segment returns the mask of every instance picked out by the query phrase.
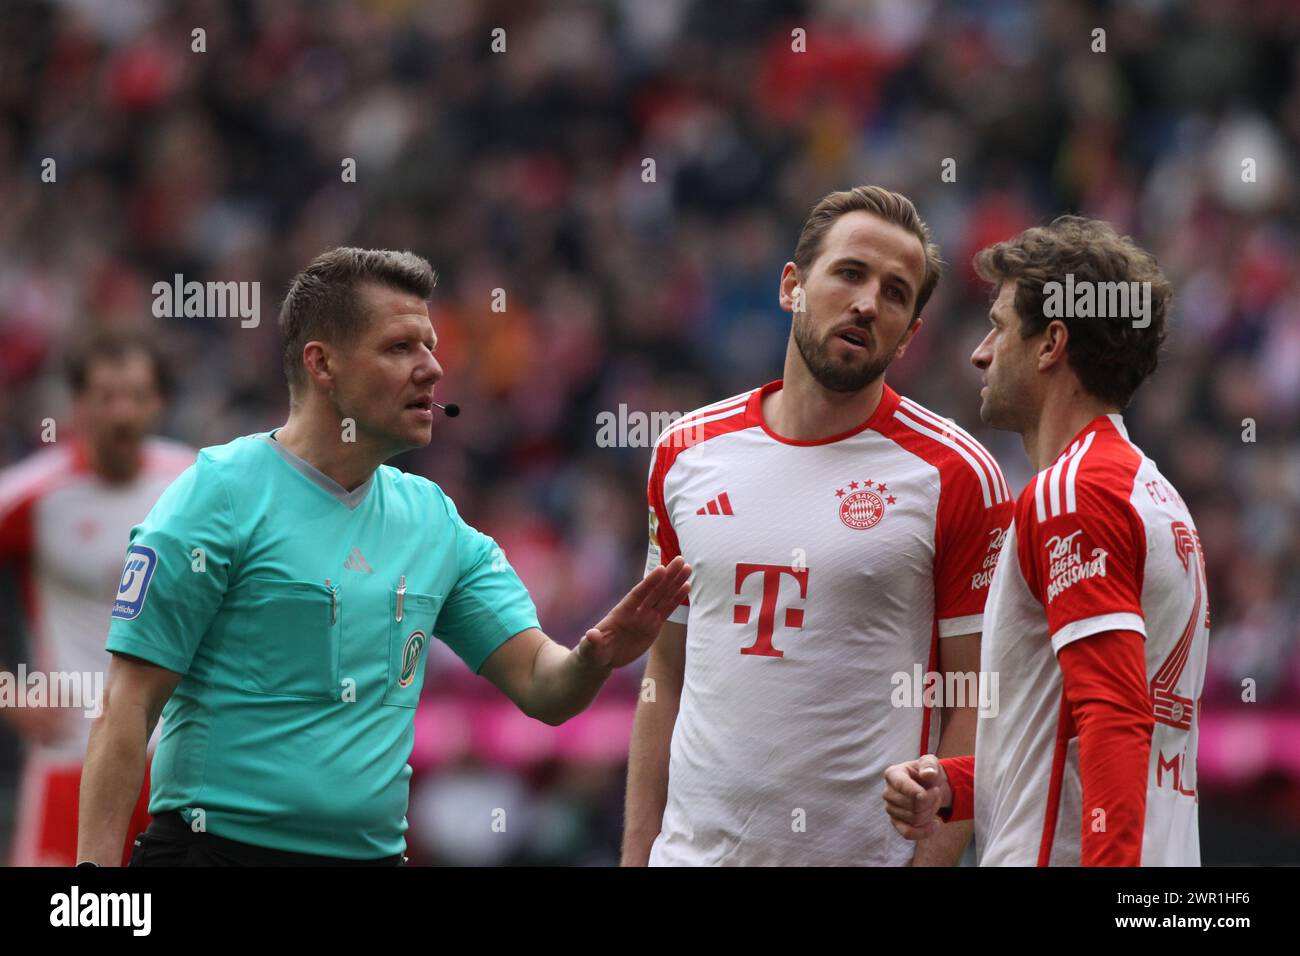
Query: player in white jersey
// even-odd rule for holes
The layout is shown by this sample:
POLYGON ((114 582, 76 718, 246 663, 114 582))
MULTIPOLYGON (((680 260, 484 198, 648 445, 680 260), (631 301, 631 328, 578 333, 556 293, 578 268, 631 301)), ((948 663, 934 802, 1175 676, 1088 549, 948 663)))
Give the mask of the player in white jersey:
POLYGON ((984 250, 976 258, 977 271, 997 288, 992 330, 971 358, 987 374, 981 413, 986 423, 1020 432, 1036 475, 1019 496, 1014 523, 994 576, 986 611, 981 671, 1000 676, 999 714, 979 724, 974 757, 937 760, 932 755, 888 769, 885 807, 901 833, 916 837, 943 829, 935 817, 957 820, 974 814, 977 851, 981 865, 1199 865, 1196 767, 1199 703, 1205 673, 1209 624, 1204 559, 1194 523, 1182 498, 1129 438, 1119 411, 1156 367, 1171 291, 1154 258, 1101 222, 1068 216, 984 250))
MULTIPOLYGON (((655 691, 639 701, 631 748, 623 862, 628 865, 902 865, 913 861, 914 848, 893 831, 874 803, 888 764, 937 748, 939 753, 967 753, 974 740, 975 696, 951 706, 922 690, 933 672, 975 672, 987 583, 1010 516, 1011 494, 992 455, 950 421, 897 394, 883 382, 885 369, 907 346, 920 326, 919 315, 939 277, 939 256, 910 200, 876 186, 830 194, 815 207, 781 276, 779 302, 794 315, 783 379, 691 413, 663 433, 654 449, 648 489, 651 535, 648 569, 683 555, 694 569, 690 603, 677 609, 652 648, 646 671, 655 691)), ((917 863, 952 864, 961 856, 969 833, 946 833, 914 851, 917 863)))
MULTIPOLYGON (((75 865, 78 787, 90 729, 109 660, 102 642, 132 527, 145 517, 162 491, 195 459, 193 448, 150 436, 163 407, 162 366, 144 341, 129 336, 100 334, 79 345, 68 366, 73 397, 74 428, 55 431, 50 446, 0 473, 0 564, 15 576, 31 647, 20 671, 13 659, 0 662, 16 690, 13 700, 0 700, 0 714, 22 735, 25 753, 10 858, 14 865, 75 865)), ((147 824, 147 783, 133 819, 132 837, 147 824)))

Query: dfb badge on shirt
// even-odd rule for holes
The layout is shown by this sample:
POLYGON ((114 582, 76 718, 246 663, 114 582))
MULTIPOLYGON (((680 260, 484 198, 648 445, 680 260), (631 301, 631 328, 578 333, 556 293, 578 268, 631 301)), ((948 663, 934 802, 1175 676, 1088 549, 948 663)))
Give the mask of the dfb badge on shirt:
POLYGON ((427 641, 425 633, 421 630, 415 630, 409 636, 403 648, 401 667, 398 683, 400 687, 404 688, 408 687, 414 682, 421 653, 427 641))

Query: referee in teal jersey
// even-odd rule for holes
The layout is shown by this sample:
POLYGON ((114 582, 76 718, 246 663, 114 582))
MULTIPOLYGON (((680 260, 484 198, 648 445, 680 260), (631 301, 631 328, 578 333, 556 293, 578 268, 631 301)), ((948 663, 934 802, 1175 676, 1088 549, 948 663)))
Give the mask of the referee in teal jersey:
POLYGON ((164 725, 152 766, 151 827, 136 840, 135 865, 398 864, 404 859, 409 766, 428 641, 437 637, 533 718, 557 725, 588 706, 611 671, 638 658, 651 645, 668 614, 687 597, 689 568, 679 559, 644 578, 570 651, 541 632, 530 596, 493 541, 465 523, 436 483, 381 464, 394 455, 431 441, 434 387, 442 375, 427 306, 436 279, 427 261, 413 254, 339 247, 320 256, 293 280, 280 313, 291 402, 285 426, 204 450, 134 530, 112 613, 106 648, 113 653, 100 717, 92 730, 80 792, 79 861, 107 865, 118 861, 146 763, 148 741, 161 713, 164 725))

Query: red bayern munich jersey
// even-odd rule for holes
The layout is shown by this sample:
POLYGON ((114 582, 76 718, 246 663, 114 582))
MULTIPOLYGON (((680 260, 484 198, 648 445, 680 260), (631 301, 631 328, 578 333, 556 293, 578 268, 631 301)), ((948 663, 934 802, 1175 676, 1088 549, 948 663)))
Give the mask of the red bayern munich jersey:
POLYGON ((1203 556, 1194 523, 1181 497, 1128 437, 1120 414, 1099 415, 1020 493, 1014 524, 990 588, 980 671, 1000 674, 1001 701, 998 716, 978 723, 975 765, 976 844, 981 865, 1080 865, 1082 826, 1105 825, 1096 808, 1083 808, 1077 744, 1055 655, 1067 644, 1107 631, 1122 630, 1143 634, 1153 723, 1141 852, 1142 865, 1200 865, 1196 783, 1198 716, 1208 648, 1209 616, 1203 556))
POLYGON ((819 441, 793 441, 774 434, 762 419, 762 397, 782 387, 779 381, 690 413, 662 434, 653 453, 648 490, 651 532, 648 569, 682 554, 693 567, 691 600, 670 618, 688 624, 684 681, 671 746, 668 799, 650 864, 738 864, 902 865, 910 861, 914 847, 895 832, 879 804, 885 767, 931 750, 938 739, 938 715, 923 706, 895 706, 899 679, 937 669, 939 639, 981 631, 987 588, 1012 510, 1011 494, 995 460, 980 444, 950 422, 885 387, 877 409, 866 422, 849 432, 819 441))
MULTIPOLYGON (((150 438, 144 442, 139 472, 126 483, 108 484, 94 472, 82 442, 75 437, 43 449, 0 473, 0 569, 14 568, 32 643, 29 671, 106 675, 110 656, 103 646, 132 526, 142 520, 165 488, 194 461, 196 450, 166 439, 150 438)), ((33 748, 31 753, 49 761, 79 765, 85 757, 91 722, 78 715, 66 722, 66 734, 57 742, 33 748)))

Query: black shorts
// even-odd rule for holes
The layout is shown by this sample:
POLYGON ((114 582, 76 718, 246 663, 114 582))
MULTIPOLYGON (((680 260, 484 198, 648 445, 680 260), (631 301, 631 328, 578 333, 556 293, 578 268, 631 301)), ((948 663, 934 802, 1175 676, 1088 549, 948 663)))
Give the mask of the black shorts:
POLYGON ((171 811, 154 818, 147 829, 136 837, 129 866, 363 866, 378 867, 403 865, 407 860, 403 854, 375 859, 360 860, 287 852, 234 841, 205 832, 195 832, 178 811, 171 811))

